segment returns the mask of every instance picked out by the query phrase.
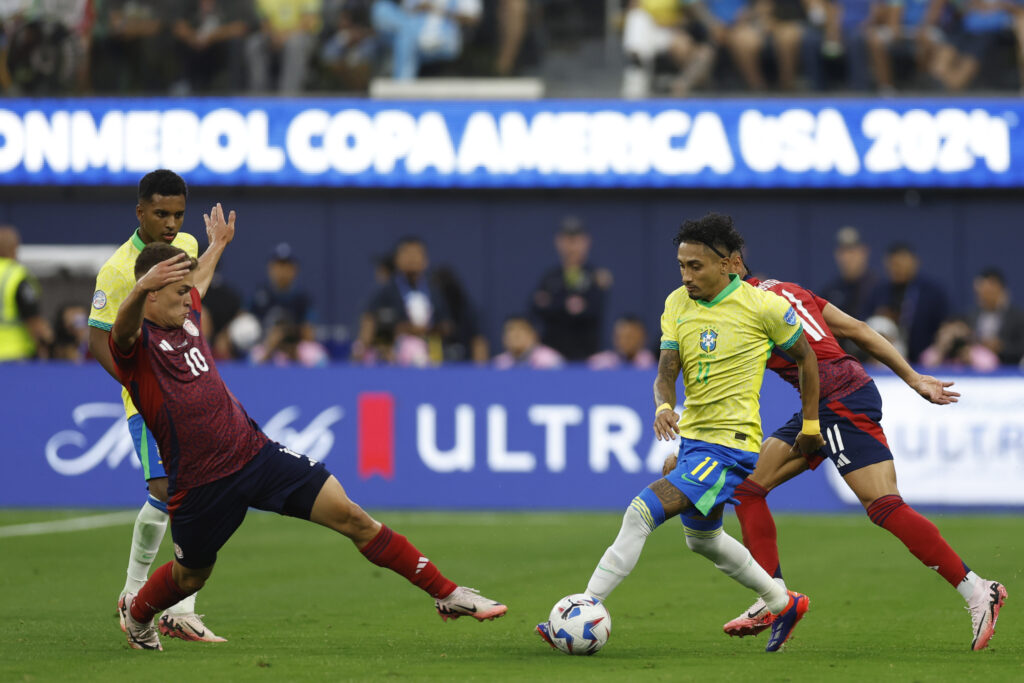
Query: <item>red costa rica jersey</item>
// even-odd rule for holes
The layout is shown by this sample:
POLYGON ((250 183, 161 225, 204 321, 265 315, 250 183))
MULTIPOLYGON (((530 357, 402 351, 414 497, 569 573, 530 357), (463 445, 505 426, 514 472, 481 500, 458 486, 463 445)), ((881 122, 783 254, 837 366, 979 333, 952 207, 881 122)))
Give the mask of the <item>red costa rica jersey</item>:
MULTIPOLYGON (((824 320, 823 311, 829 302, 797 284, 770 279, 763 281, 748 276, 747 282, 763 290, 770 291, 788 300, 802 323, 805 335, 817 358, 819 369, 820 401, 824 402, 838 399, 848 395, 871 381, 861 363, 842 349, 824 320)), ((785 352, 775 348, 766 366, 799 390, 799 375, 798 366, 785 352)))
POLYGON ((200 331, 201 299, 195 288, 191 290, 192 308, 181 328, 168 329, 144 319, 139 338, 127 352, 120 350, 111 337, 109 343, 121 382, 127 389, 156 440, 164 468, 168 475, 169 492, 184 490, 220 479, 239 470, 252 459, 269 440, 225 385, 213 361, 213 355, 200 331))

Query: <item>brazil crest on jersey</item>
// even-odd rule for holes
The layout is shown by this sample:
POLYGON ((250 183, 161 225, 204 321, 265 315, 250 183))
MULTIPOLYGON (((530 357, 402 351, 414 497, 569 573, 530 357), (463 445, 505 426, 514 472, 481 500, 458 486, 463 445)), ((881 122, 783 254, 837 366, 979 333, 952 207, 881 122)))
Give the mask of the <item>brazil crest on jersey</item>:
POLYGON ((679 426, 681 436, 748 451, 759 451, 762 435, 759 407, 759 394, 768 357, 774 347, 790 348, 803 332, 800 320, 785 299, 745 283, 734 274, 729 283, 712 301, 692 300, 683 286, 667 297, 662 320, 661 350, 677 350, 680 357, 685 400, 679 426))
MULTIPOLYGON (((110 332, 121 304, 134 287, 136 280, 134 273, 135 262, 145 245, 137 230, 130 239, 120 246, 101 268, 98 275, 87 325, 110 332)), ((194 236, 179 231, 171 245, 181 249, 193 258, 197 258, 199 244, 194 236)), ((127 418, 138 413, 127 390, 122 389, 122 398, 127 418)))

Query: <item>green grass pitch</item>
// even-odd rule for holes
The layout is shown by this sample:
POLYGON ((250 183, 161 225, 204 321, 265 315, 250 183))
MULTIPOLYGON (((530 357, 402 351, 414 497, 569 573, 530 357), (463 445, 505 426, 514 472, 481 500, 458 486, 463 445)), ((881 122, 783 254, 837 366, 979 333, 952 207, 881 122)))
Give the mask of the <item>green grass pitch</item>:
MULTIPOLYGON (((442 624, 427 596, 398 576, 369 564, 341 537, 315 525, 254 512, 222 551, 216 571, 199 598, 199 610, 228 644, 195 644, 164 638, 164 653, 130 651, 118 627, 114 605, 122 580, 132 525, 0 539, 0 681, 191 681, 447 680, 724 681, 1024 681, 1024 625, 1017 603, 1024 603, 1024 520, 1019 516, 932 516, 949 541, 978 573, 1004 582, 1010 594, 989 650, 970 653, 970 619, 958 594, 935 573, 924 568, 895 539, 860 515, 778 517, 783 564, 790 586, 811 595, 811 610, 782 653, 764 654, 765 637, 729 639, 720 626, 750 604, 753 596, 686 549, 679 523, 671 520, 651 536, 639 565, 608 602, 614 628, 607 647, 594 657, 569 657, 553 651, 532 632, 559 597, 583 590, 593 567, 618 530, 620 514, 420 513, 376 511, 375 516, 406 535, 451 578, 510 605, 507 617, 483 624, 467 618, 442 624)), ((87 514, 67 511, 0 511, 0 527, 87 514)), ((168 533, 160 563, 170 558, 168 533)), ((731 514, 726 529, 739 535, 731 514)))

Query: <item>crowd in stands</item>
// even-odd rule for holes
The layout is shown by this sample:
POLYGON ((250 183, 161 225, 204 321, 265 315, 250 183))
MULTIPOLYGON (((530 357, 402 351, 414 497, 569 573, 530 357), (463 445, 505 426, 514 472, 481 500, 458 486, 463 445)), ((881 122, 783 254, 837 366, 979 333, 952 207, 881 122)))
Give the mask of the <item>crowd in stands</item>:
MULTIPOLYGON (((542 74, 544 59, 569 45, 621 35, 621 92, 624 97, 685 96, 694 91, 949 91, 1020 88, 1024 57, 1024 7, 1015 0, 619 0, 607 14, 606 3, 587 0, 145 0, 0 0, 0 92, 7 94, 131 94, 365 92, 374 77, 408 80, 432 75, 490 77, 542 74)), ((619 80, 616 60, 608 60, 609 78, 619 80)))
MULTIPOLYGON (((626 367, 652 369, 657 365, 660 335, 635 314, 607 320, 607 301, 613 274, 589 261, 591 238, 581 220, 569 215, 554 232, 556 263, 540 278, 522 309, 504 318, 499 349, 490 349, 474 300, 450 266, 431 267, 427 243, 417 235, 402 238, 391 253, 380 257, 352 342, 339 345, 326 338, 317 318, 315 299, 303 285, 299 263, 288 243, 277 244, 267 259, 265 284, 244 296, 217 274, 203 302, 203 330, 217 358, 257 364, 319 366, 335 361, 371 366, 425 367, 453 363, 547 369, 573 364, 600 370, 626 367), (603 344, 606 327, 611 331, 609 348, 603 344)), ((887 246, 883 274, 871 271, 870 249, 854 226, 837 230, 835 248, 836 278, 815 290, 826 300, 875 329, 915 365, 987 372, 1003 366, 1024 368, 1024 311, 1013 302, 1002 271, 983 268, 973 279, 974 304, 968 311, 951 311, 945 285, 922 274, 913 246, 902 242, 887 246)), ((87 308, 77 300, 64 302, 50 321, 42 315, 40 286, 18 260, 19 235, 13 226, 0 226, 0 361, 50 358, 78 362, 88 358, 87 308)), ((872 361, 862 349, 843 340, 846 351, 866 362, 872 361)))

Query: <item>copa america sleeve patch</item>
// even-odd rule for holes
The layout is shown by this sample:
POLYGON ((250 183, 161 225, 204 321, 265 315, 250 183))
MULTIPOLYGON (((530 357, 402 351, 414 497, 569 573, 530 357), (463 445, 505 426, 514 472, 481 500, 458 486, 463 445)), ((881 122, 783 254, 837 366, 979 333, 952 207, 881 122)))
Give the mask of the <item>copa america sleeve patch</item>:
POLYGON ((797 324, 797 316, 793 308, 789 307, 784 317, 784 321, 789 325, 792 326, 797 324))
POLYGON ((100 310, 106 307, 107 301, 107 297, 105 293, 101 290, 96 290, 93 297, 92 301, 92 305, 94 309, 100 310))

